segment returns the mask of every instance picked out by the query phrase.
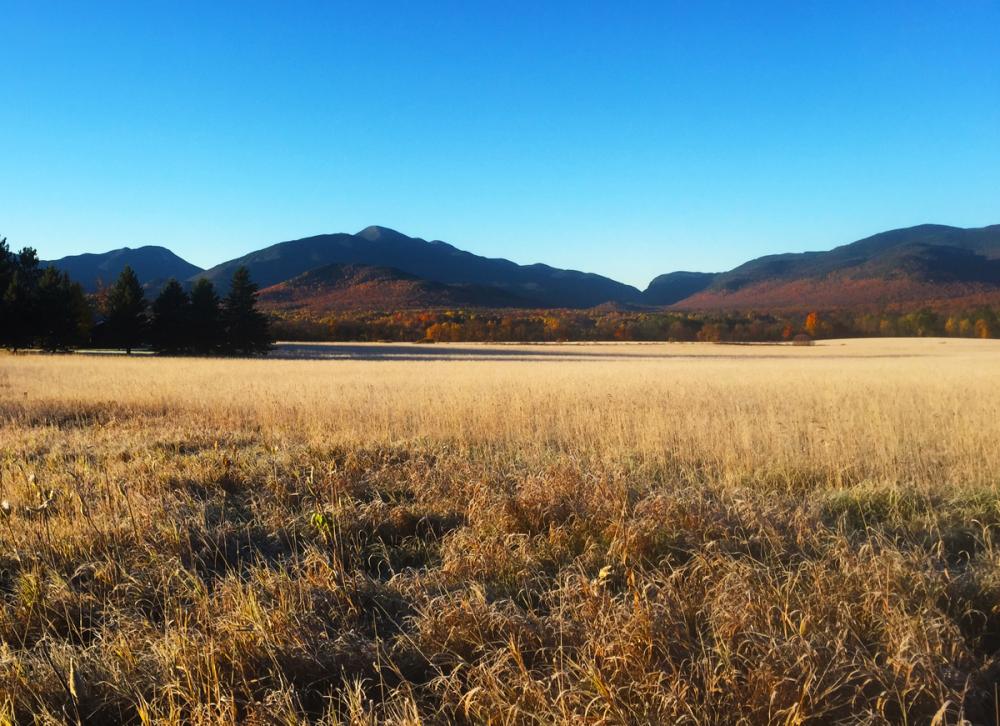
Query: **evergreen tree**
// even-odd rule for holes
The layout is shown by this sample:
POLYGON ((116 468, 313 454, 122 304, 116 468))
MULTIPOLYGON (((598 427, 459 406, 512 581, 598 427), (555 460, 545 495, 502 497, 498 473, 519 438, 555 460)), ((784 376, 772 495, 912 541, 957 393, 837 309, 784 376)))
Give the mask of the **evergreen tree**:
POLYGON ((50 267, 42 270, 35 250, 27 247, 15 254, 10 249, 5 238, 0 238, 0 344, 15 350, 37 345, 47 350, 64 350, 79 344, 86 339, 92 319, 90 307, 81 287, 71 281, 68 275, 50 267))
POLYGON ((0 297, 5 293, 14 271, 16 258, 10 250, 7 241, 6 237, 0 237, 0 297))
POLYGON ((2 318, 0 318, 0 340, 12 350, 29 347, 33 342, 37 325, 36 294, 40 273, 37 253, 32 248, 24 248, 16 256, 8 251, 4 243, 3 255, 6 259, 7 286, 2 292, 2 318))
POLYGON ((183 352, 191 348, 191 332, 189 328, 191 317, 191 307, 189 297, 177 280, 170 279, 152 305, 153 314, 150 331, 150 341, 154 350, 159 353, 175 354, 183 352))
POLYGON ((73 283, 65 272, 61 273, 51 266, 44 270, 40 276, 35 297, 36 313, 33 321, 36 327, 34 333, 35 342, 48 351, 65 350, 80 344, 85 339, 91 323, 90 309, 81 286, 77 283, 73 283))
POLYGON ((142 343, 146 325, 146 310, 147 306, 142 287, 133 269, 129 266, 125 266, 115 284, 108 292, 106 318, 109 341, 114 346, 125 349, 127 354, 131 354, 133 348, 142 343))
POLYGON ((8 309, 7 294, 15 269, 15 257, 9 248, 5 237, 0 237, 0 345, 10 346, 11 338, 12 314, 8 309))
POLYGON ((202 355, 209 355, 221 348, 223 334, 221 316, 220 303, 213 284, 208 279, 200 278, 193 287, 190 298, 189 332, 188 337, 191 349, 196 353, 202 355))
POLYGON ((240 266, 234 273, 230 289, 225 301, 223 313, 226 337, 226 351, 240 355, 251 355, 268 352, 272 342, 267 319, 256 307, 257 287, 250 279, 249 272, 245 266, 240 266))

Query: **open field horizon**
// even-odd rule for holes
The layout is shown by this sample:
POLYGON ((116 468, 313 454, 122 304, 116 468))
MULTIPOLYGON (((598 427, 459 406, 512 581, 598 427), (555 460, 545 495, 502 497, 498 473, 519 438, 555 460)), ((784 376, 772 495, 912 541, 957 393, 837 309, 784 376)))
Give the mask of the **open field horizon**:
MULTIPOLYGON (((983 352, 1000 348, 998 339, 935 337, 863 337, 859 338, 832 338, 815 340, 805 347, 788 342, 592 341, 478 342, 334 342, 277 340, 266 360, 456 360, 501 360, 626 359, 650 358, 663 360, 694 357, 729 359, 749 358, 814 359, 833 357, 917 357, 952 356, 960 352, 983 352)), ((123 350, 85 349, 74 351, 78 355, 120 357, 126 355, 123 350)), ((199 356, 174 356, 172 360, 198 360, 199 356)), ((148 355, 151 351, 135 351, 137 357, 148 355)))
POLYGON ((528 723, 584 721, 619 723, 995 722, 1000 646, 1000 556, 993 542, 1000 514, 1000 341, 953 339, 824 340, 810 347, 706 344, 434 345, 324 344, 291 351, 314 359, 221 359, 68 355, 7 355, 0 364, 0 714, 10 722, 153 723, 528 723))
POLYGON ((631 359, 646 358, 666 360, 692 357, 757 359, 772 357, 787 360, 838 357, 932 357, 937 355, 952 356, 958 353, 980 353, 992 350, 1000 351, 1000 342, 996 339, 969 339, 942 337, 870 338, 833 338, 813 340, 806 346, 785 342, 588 341, 488 342, 437 343, 367 342, 310 342, 278 340, 268 357, 274 359, 337 359, 388 360, 398 356, 428 360, 461 358, 476 359, 506 359, 515 355, 526 359, 563 358, 631 359))

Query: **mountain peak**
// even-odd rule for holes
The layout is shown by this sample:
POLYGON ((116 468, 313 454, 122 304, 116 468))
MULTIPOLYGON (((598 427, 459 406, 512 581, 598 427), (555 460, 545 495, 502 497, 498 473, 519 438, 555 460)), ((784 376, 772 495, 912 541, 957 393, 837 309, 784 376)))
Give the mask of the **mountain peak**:
POLYGON ((67 273, 73 278, 81 283, 86 291, 91 292, 114 281, 126 265, 131 266, 144 284, 150 284, 173 277, 183 280, 201 272, 201 268, 194 265, 181 258, 165 247, 153 245, 147 245, 134 248, 128 247, 119 248, 102 253, 87 253, 69 256, 46 262, 67 273))
POLYGON ((390 228, 377 225, 371 225, 357 233, 356 236, 371 241, 384 240, 388 238, 405 238, 406 236, 399 232, 390 228))
POLYGON ((585 308, 608 300, 637 301, 641 295, 636 289, 601 276, 537 265, 522 266, 508 260, 483 257, 442 242, 431 242, 376 225, 368 227, 355 234, 324 235, 279 243, 265 249, 218 265, 203 274, 222 290, 238 265, 246 265, 254 279, 263 289, 300 275, 312 269, 332 264, 392 268, 429 282, 447 285, 471 285, 491 288, 490 299, 501 301, 495 291, 503 290, 502 300, 518 299, 528 306, 585 308))

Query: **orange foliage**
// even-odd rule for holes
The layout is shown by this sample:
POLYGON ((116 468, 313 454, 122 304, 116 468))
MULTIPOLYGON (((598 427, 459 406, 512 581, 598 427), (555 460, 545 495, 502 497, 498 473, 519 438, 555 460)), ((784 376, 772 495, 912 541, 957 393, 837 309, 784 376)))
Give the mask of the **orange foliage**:
POLYGON ((810 312, 806 318, 804 326, 805 332, 815 338, 818 330, 819 322, 818 316, 816 312, 810 312))

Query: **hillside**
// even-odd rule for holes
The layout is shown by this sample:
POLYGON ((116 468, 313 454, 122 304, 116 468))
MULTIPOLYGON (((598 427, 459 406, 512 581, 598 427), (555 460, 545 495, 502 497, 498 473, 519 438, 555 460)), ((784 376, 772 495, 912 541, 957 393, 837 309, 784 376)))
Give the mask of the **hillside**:
POLYGON ((342 310, 392 310, 446 307, 506 307, 523 305, 524 301, 501 289, 475 285, 448 284, 428 281, 392 268, 355 265, 342 265, 334 264, 317 268, 262 290, 259 297, 261 305, 266 309, 287 311, 301 310, 316 314, 342 310))
POLYGON ((102 285, 111 285, 126 265, 132 266, 144 286, 155 289, 171 277, 183 280, 199 273, 202 269, 181 258, 168 249, 158 246, 143 246, 138 248, 127 247, 102 253, 88 253, 64 257, 56 260, 44 262, 66 272, 88 292, 94 292, 102 285))
POLYGON ((211 268, 202 274, 223 289, 237 266, 246 265, 254 279, 263 287, 271 286, 316 268, 331 264, 372 266, 392 268, 428 281, 450 284, 478 285, 501 289, 533 306, 571 307, 584 308, 610 301, 639 302, 641 293, 632 287, 599 275, 555 268, 542 264, 520 265, 505 259, 487 258, 457 248, 444 242, 412 238, 390 229, 374 226, 355 234, 327 234, 279 243, 211 268))
POLYGON ((642 299, 645 304, 661 306, 675 303, 703 290, 711 284, 718 275, 714 273, 678 271, 661 275, 653 279, 642 294, 642 299))
POLYGON ((1000 225, 973 229, 965 229, 940 225, 923 225, 882 233, 828 251, 771 255, 755 259, 719 275, 704 289, 674 303, 674 307, 684 309, 788 309, 853 307, 924 304, 930 301, 1000 299, 1000 225))
POLYGON ((884 232, 826 251, 766 255, 722 273, 672 272, 654 278, 643 292, 600 275, 480 256, 441 242, 413 238, 383 227, 369 227, 356 234, 327 234, 279 243, 203 271, 162 247, 145 247, 66 257, 52 262, 91 291, 114 280, 126 263, 132 266, 148 289, 156 290, 169 276, 189 281, 206 276, 224 293, 234 270, 244 264, 265 293, 263 299, 271 308, 320 310, 357 309, 381 310, 456 306, 469 307, 588 308, 610 305, 625 309, 641 306, 671 307, 683 310, 802 310, 816 308, 867 308, 1000 303, 1000 225, 969 229, 929 224, 884 232))

